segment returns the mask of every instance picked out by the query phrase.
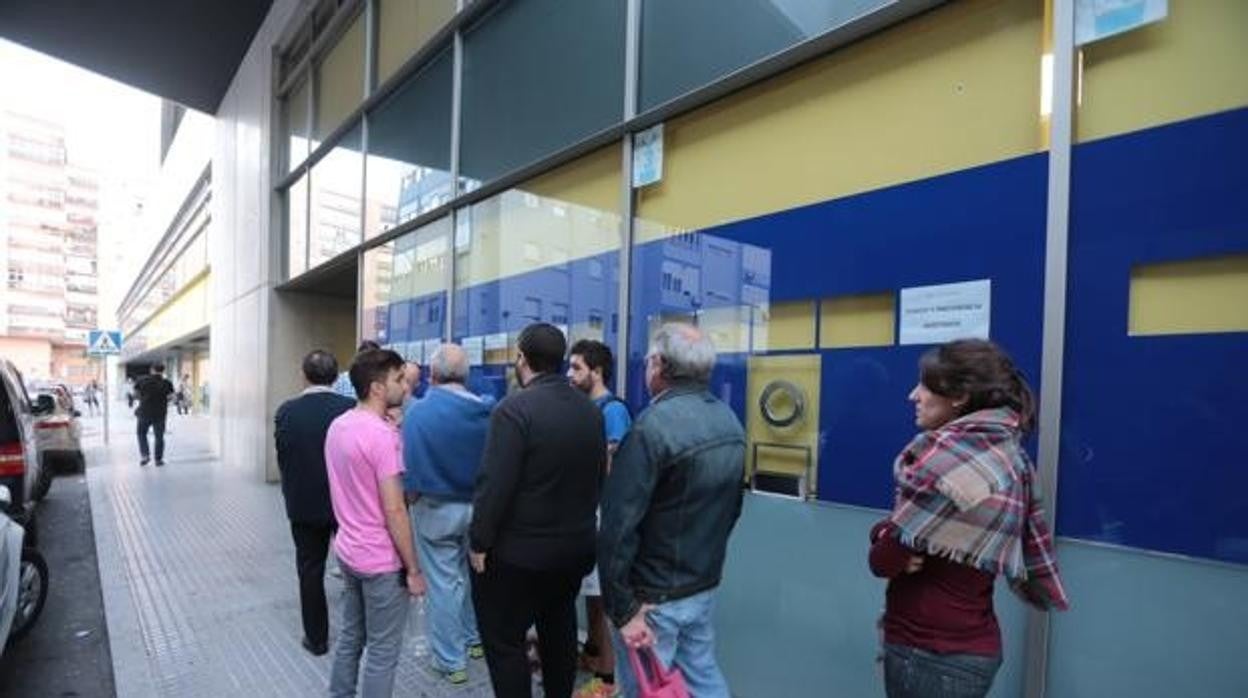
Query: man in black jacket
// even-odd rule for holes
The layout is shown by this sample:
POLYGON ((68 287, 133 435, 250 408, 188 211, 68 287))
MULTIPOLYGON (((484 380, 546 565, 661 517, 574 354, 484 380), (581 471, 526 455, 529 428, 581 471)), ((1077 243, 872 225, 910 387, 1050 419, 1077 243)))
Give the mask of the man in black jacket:
POLYGON ((333 420, 354 406, 355 401, 335 393, 331 387, 339 371, 335 358, 324 350, 314 350, 303 359, 302 368, 307 387, 302 394, 283 403, 275 415, 275 440, 282 489, 295 546, 304 634, 303 645, 313 655, 324 655, 328 650, 328 612, 324 584, 324 574, 330 539, 336 528, 329 492, 324 451, 327 430, 333 420))
POLYGON ((164 466, 165 437, 168 401, 174 390, 173 385, 164 376, 164 365, 157 364, 152 367, 153 373, 139 378, 134 385, 134 390, 138 397, 139 405, 136 410, 138 442, 141 456, 140 465, 146 465, 150 460, 147 433, 151 429, 155 436, 155 454, 156 466, 164 466))
POLYGON ((495 694, 501 698, 529 697, 531 682, 525 651, 525 632, 532 623, 537 625, 545 696, 567 698, 572 694, 576 668, 576 624, 575 601, 582 579, 593 567, 597 503, 607 454, 601 411, 565 380, 560 371, 567 345, 562 332, 551 324, 539 323, 526 327, 518 339, 517 377, 523 389, 503 399, 492 413, 485 450, 476 483, 470 538, 474 604, 495 694))
MULTIPOLYGON (((666 666, 676 665, 683 674, 691 694, 700 698, 729 698, 729 691, 715 658, 713 616, 715 590, 720 582, 729 536, 741 512, 746 441, 743 428, 733 411, 706 388, 716 359, 714 347, 701 331, 691 325, 671 323, 657 331, 646 360, 646 383, 652 399, 613 458, 602 499, 602 523, 598 543, 599 574, 607 612, 619 630, 612 639, 633 648, 650 646, 666 666)), ((636 680, 628 661, 620 661, 616 679, 625 697, 636 696, 636 680)), ((626 656, 625 648, 617 648, 618 656, 626 656)))

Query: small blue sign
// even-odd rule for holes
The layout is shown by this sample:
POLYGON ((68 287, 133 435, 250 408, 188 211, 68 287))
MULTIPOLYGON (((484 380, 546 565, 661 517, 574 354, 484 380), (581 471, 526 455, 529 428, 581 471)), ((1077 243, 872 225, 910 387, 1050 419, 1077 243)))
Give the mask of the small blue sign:
POLYGON ((122 332, 113 330, 89 330, 88 343, 86 354, 94 356, 116 355, 121 353, 122 341, 122 332))
POLYGON ((1076 36, 1075 43, 1080 46, 1098 40, 1126 32, 1145 25, 1165 19, 1168 13, 1168 0, 1078 0, 1075 9, 1076 36))

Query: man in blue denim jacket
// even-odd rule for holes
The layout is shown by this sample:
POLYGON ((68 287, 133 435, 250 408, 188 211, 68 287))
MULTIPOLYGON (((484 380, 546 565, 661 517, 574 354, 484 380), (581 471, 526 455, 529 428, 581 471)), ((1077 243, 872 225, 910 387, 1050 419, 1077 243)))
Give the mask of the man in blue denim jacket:
POLYGON ((646 359, 646 385, 653 398, 617 451, 603 494, 598 560, 606 610, 619 631, 613 634, 619 657, 617 683, 627 697, 637 695, 636 679, 627 660, 627 648, 651 647, 664 665, 679 667, 692 694, 701 698, 728 697, 729 691, 715 659, 713 625, 714 591, 720 581, 728 538, 741 511, 746 441, 742 425, 730 408, 707 390, 716 352, 708 338, 692 325, 665 324, 656 335, 646 359))

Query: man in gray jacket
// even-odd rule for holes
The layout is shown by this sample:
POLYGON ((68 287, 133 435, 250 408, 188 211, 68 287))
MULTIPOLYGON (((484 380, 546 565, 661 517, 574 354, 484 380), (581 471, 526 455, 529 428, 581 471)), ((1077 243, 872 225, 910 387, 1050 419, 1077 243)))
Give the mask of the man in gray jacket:
POLYGON ((602 498, 602 521, 598 546, 599 570, 607 613, 619 630, 612 637, 618 643, 617 684, 626 696, 636 696, 637 683, 626 657, 627 648, 651 647, 665 666, 675 664, 683 674, 692 694, 701 698, 727 698, 730 692, 715 659, 713 622, 714 592, 720 581, 728 538, 741 511, 746 442, 743 428, 733 411, 707 389, 716 358, 713 346, 697 327, 676 323, 664 325, 656 335, 646 359, 646 383, 652 399, 615 455, 602 498))

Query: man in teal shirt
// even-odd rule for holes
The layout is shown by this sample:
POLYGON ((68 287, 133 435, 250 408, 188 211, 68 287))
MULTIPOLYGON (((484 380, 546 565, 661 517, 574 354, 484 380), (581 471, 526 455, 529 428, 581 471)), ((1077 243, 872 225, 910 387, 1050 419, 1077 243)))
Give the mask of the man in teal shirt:
MULTIPOLYGON (((612 377, 614 360, 611 350, 605 343, 584 339, 575 343, 570 350, 567 377, 572 385, 587 394, 602 411, 608 452, 607 471, 611 466, 611 457, 631 427, 631 416, 626 404, 606 387, 612 377)), ((578 692, 578 698, 595 698, 613 695, 615 659, 603 606, 596 568, 582 583, 582 593, 586 598, 586 612, 589 635, 586 643, 584 664, 596 677, 578 692)))

